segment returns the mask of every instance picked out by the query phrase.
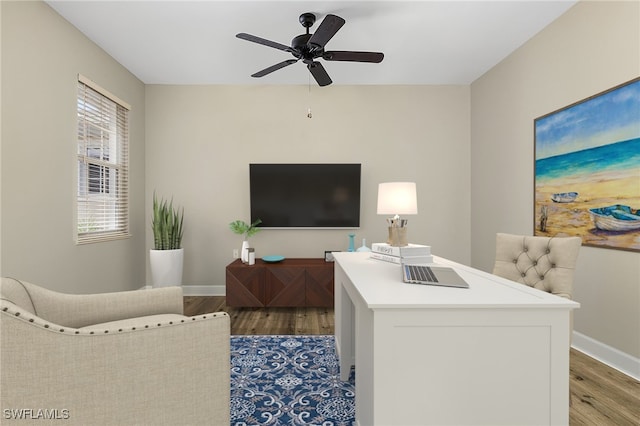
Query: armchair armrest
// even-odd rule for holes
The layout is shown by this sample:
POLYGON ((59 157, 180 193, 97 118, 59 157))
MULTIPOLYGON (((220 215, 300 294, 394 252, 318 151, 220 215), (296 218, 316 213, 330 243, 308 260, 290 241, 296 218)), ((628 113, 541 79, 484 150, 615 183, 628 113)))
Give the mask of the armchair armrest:
POLYGON ((54 323, 69 327, 80 328, 85 326, 131 318, 145 316, 161 314, 183 314, 183 300, 181 287, 170 287, 108 293, 79 295, 59 293, 33 285, 27 285, 32 299, 36 315, 54 323))
MULTIPOLYGON (((2 347, 0 389, 2 397, 0 410, 3 414, 17 412, 21 409, 48 410, 67 417, 62 423, 72 425, 104 424, 119 425, 141 424, 168 425, 229 424, 230 375, 229 370, 230 332, 228 315, 224 313, 207 314, 154 324, 150 327, 83 330, 52 324, 30 314, 16 315, 17 311, 9 305, 9 309, 0 311, 0 343, 2 347)), ((21 424, 24 420, 2 418, 3 422, 21 424)))

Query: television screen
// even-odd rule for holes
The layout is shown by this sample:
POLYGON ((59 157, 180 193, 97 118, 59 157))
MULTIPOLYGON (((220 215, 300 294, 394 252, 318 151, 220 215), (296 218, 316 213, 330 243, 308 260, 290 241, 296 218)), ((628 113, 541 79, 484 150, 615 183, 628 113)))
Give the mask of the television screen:
POLYGON ((250 164, 250 199, 251 221, 262 219, 261 227, 270 228, 356 228, 360 226, 360 206, 361 164, 250 164))

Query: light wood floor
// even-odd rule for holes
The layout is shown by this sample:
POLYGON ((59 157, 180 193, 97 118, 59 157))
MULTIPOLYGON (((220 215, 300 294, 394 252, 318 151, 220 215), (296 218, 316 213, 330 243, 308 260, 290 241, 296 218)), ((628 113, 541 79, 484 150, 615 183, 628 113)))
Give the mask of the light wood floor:
MULTIPOLYGON (((640 382, 633 379, 571 348, 570 357, 570 388, 572 404, 570 408, 570 425, 610 425, 621 426, 625 425, 636 426, 640 425, 640 382)), ((308 308, 272 308, 266 309, 244 308, 232 308, 226 306, 224 297, 184 297, 185 314, 189 316, 211 312, 226 311, 231 317, 231 335, 327 335, 334 334, 334 314, 332 309, 308 308)))

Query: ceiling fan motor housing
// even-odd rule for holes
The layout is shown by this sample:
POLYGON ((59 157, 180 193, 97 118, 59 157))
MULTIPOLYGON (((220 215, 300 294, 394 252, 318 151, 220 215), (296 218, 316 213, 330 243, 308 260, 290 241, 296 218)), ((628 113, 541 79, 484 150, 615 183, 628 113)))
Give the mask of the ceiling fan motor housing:
POLYGON ((308 44, 308 40, 311 38, 312 34, 303 34, 292 38, 291 46, 295 52, 291 52, 294 56, 304 60, 312 60, 323 55, 325 49, 308 44))

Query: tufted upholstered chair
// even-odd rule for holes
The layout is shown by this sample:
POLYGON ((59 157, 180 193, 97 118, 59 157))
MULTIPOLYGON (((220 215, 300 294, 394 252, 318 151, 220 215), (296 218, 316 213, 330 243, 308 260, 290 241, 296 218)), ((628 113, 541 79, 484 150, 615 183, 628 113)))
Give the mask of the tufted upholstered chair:
POLYGON ((498 233, 496 237, 496 253, 493 274, 563 297, 571 299, 573 290, 574 272, 578 254, 582 242, 580 237, 549 237, 516 235, 503 233, 498 233))
POLYGON ((22 425, 55 423, 69 425, 170 425, 229 424, 230 375, 229 358, 230 332, 229 317, 225 312, 189 317, 183 315, 182 289, 178 287, 88 295, 74 295, 59 293, 16 279, 2 278, 0 289, 0 411, 3 425, 18 424, 22 425))
MULTIPOLYGON (((496 253, 493 274, 572 300, 575 265, 582 242, 580 237, 554 237, 528 236, 498 233, 496 237, 496 253)), ((570 335, 573 330, 573 312, 571 312, 570 321, 570 335)), ((571 391, 569 397, 569 405, 572 406, 571 391)))

